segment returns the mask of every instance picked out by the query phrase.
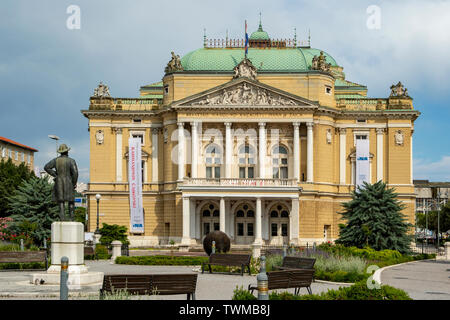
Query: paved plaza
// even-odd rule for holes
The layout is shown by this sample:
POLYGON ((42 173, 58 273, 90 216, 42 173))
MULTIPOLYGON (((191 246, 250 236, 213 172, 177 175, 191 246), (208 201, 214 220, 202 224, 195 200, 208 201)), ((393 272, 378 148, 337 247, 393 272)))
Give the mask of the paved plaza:
MULTIPOLYGON (((196 272, 199 274, 197 282, 196 297, 197 300, 231 300, 234 290, 237 286, 247 288, 249 284, 256 284, 256 275, 249 276, 248 274, 244 275, 216 273, 210 274, 206 272, 202 274, 199 266, 146 266, 124 265, 111 264, 109 261, 86 261, 86 265, 91 272, 99 271, 108 274, 134 274, 157 273, 191 273, 196 272)), ((33 271, 24 271, 6 272, 0 272, 0 299, 59 299, 59 285, 36 285, 30 283, 31 275, 39 272, 33 271)), ((101 285, 85 286, 80 290, 70 290, 70 299, 98 299, 98 292, 101 285)), ((313 293, 318 293, 332 289, 337 289, 340 285, 322 282, 314 282, 311 286, 313 293)), ((137 299, 166 300, 173 300, 186 299, 186 295, 175 295, 159 296, 142 296, 137 299)), ((307 294, 306 288, 302 288, 300 294, 307 294)), ((286 290, 293 293, 295 289, 288 289, 286 290)))
POLYGON ((404 290, 409 294, 411 298, 419 300, 450 300, 450 261, 440 260, 423 260, 394 266, 385 269, 381 274, 381 280, 382 284, 386 284, 404 290))

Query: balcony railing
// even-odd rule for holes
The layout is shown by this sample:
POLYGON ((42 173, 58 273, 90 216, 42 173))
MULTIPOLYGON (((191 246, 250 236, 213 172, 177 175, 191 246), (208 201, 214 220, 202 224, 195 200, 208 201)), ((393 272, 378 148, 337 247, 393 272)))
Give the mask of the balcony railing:
POLYGON ((261 179, 257 178, 253 179, 241 178, 221 178, 217 179, 201 178, 185 178, 183 185, 186 186, 213 186, 234 187, 232 186, 241 187, 298 187, 297 179, 261 179))

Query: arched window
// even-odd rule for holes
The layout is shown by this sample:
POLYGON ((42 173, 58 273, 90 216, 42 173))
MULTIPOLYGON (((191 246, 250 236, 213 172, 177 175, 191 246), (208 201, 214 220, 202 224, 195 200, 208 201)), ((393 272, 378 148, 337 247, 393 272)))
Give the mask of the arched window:
POLYGON ((255 153, 254 148, 247 144, 243 146, 239 149, 238 157, 239 155, 239 178, 254 178, 255 164, 256 163, 255 158, 255 153))
POLYGON ((273 149, 272 154, 273 176, 273 178, 278 179, 288 179, 288 152, 286 147, 282 146, 275 146, 273 149))
POLYGON ((220 177, 220 169, 222 160, 221 157, 221 150, 217 145, 213 144, 207 146, 205 152, 206 175, 206 178, 215 179, 221 178, 220 177))

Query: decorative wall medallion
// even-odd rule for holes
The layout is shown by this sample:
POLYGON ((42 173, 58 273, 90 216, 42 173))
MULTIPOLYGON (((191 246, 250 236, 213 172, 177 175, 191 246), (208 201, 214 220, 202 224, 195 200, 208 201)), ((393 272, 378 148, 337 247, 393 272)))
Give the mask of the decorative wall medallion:
POLYGON ((98 145, 102 145, 104 142, 104 134, 103 130, 97 130, 95 135, 96 141, 96 142, 98 145))
POLYGON ((396 131, 396 132, 394 136, 395 137, 395 141, 396 145, 403 145, 404 141, 404 136, 402 131, 400 130, 396 131))
POLYGON ((326 135, 326 139, 328 144, 331 144, 332 140, 332 138, 331 129, 327 129, 326 135))
POLYGON ((165 127, 163 130, 163 137, 164 143, 167 143, 168 141, 168 129, 165 127))

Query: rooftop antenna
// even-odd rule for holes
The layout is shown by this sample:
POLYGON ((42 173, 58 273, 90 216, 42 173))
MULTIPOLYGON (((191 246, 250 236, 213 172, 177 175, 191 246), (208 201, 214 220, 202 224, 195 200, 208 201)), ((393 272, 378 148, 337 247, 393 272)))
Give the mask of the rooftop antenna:
POLYGON ((207 45, 206 30, 206 28, 204 28, 204 29, 204 46, 206 49, 207 45))

